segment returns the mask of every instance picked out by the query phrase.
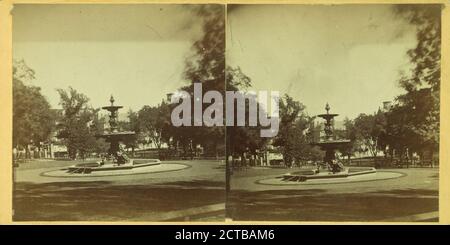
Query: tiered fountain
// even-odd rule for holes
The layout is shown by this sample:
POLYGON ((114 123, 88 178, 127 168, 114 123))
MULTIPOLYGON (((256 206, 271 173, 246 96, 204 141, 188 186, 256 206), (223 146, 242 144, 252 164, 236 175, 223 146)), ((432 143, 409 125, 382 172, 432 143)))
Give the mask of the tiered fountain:
POLYGON ((159 165, 160 161, 157 159, 149 159, 141 160, 129 159, 125 152, 120 148, 120 142, 135 135, 135 132, 131 131, 121 131, 118 126, 118 110, 124 107, 122 106, 113 105, 115 101, 113 96, 111 96, 110 101, 111 105, 102 107, 102 109, 109 111, 109 129, 102 134, 96 136, 105 139, 110 145, 107 155, 103 156, 101 160, 97 162, 83 163, 72 166, 67 169, 67 173, 89 174, 95 171, 105 171, 124 170, 155 165, 159 165))
POLYGON ((124 107, 122 106, 118 106, 114 105, 115 100, 113 96, 111 96, 110 101, 111 105, 102 107, 102 109, 109 111, 109 123, 110 127, 108 131, 98 136, 98 137, 103 138, 110 143, 110 147, 108 151, 109 156, 113 157, 117 159, 121 157, 119 155, 126 156, 124 152, 120 148, 119 142, 127 138, 131 137, 135 135, 135 131, 119 131, 118 124, 118 110, 124 107))
POLYGON ((317 116, 325 120, 324 127, 324 136, 317 142, 311 143, 320 147, 325 153, 323 163, 326 167, 326 169, 321 169, 319 164, 317 168, 299 171, 283 175, 282 181, 304 181, 316 179, 345 178, 352 176, 365 174, 376 173, 375 168, 369 167, 360 167, 356 168, 346 167, 336 157, 336 149, 343 146, 350 144, 350 140, 346 139, 337 139, 334 133, 333 124, 334 117, 338 116, 338 114, 333 114, 329 113, 330 107, 327 102, 325 109, 327 114, 321 114, 317 116))
POLYGON ((336 161, 335 152, 338 147, 344 146, 350 144, 350 140, 346 139, 337 139, 333 131, 333 121, 334 117, 338 116, 338 114, 329 114, 330 107, 327 102, 325 109, 327 114, 320 114, 316 116, 325 119, 324 127, 324 131, 325 135, 319 142, 313 143, 313 145, 318 145, 325 152, 324 163, 333 173, 337 173, 346 170, 343 166, 336 161))

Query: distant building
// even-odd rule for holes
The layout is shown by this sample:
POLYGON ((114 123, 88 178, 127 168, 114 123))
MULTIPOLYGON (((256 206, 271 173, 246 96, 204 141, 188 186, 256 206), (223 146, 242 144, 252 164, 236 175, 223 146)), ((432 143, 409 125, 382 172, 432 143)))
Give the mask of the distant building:
MULTIPOLYGON (((63 158, 68 157, 68 152, 67 147, 63 144, 59 138, 57 138, 58 130, 55 130, 52 134, 49 141, 45 142, 41 142, 41 152, 39 153, 40 157, 47 158, 63 158)), ((61 118, 63 114, 64 113, 62 109, 52 109, 53 113, 58 116, 55 117, 57 118, 61 118)), ((56 129, 60 123, 57 119, 55 122, 56 129)))
POLYGON ((389 111, 392 107, 392 102, 390 101, 384 101, 383 104, 383 111, 389 111))
POLYGON ((171 101, 171 99, 173 95, 173 93, 167 93, 166 95, 166 99, 169 104, 171 101))

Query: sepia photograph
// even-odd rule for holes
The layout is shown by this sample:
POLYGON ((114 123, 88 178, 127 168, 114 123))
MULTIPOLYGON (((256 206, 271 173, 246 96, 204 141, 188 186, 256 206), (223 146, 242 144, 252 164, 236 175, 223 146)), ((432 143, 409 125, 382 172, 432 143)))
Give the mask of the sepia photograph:
POLYGON ((238 5, 228 4, 227 10, 226 40, 227 84, 236 85, 241 91, 278 91, 278 131, 274 137, 260 138, 251 127, 238 127, 227 131, 227 158, 230 163, 229 192, 227 202, 227 218, 234 221, 319 221, 340 222, 344 221, 373 222, 439 222, 439 159, 441 44, 441 5, 382 5, 378 4, 306 5, 238 5))
MULTIPOLYGON (((25 223, 50 222, 104 222, 119 223, 138 222, 221 223, 236 224, 248 222, 327 223, 361 222, 438 224, 448 222, 445 210, 446 177, 446 126, 443 122, 449 111, 442 102, 448 94, 445 66, 448 62, 445 30, 446 4, 364 4, 295 4, 201 3, 70 3, 12 3, 0 3, 0 11, 10 13, 11 62, 9 91, 11 126, 8 130, 6 147, 8 170, 0 173, 10 176, 11 222, 25 223)), ((253 234, 274 235, 267 230, 255 230, 253 234)), ((182 240, 188 235, 184 229, 177 231, 182 240)))
POLYGON ((223 221, 225 217, 225 144, 223 127, 176 127, 171 121, 171 114, 175 107, 172 96, 182 93, 193 94, 193 82, 204 82, 203 87, 220 91, 224 90, 225 5, 213 4, 198 5, 166 4, 103 5, 89 4, 20 4, 13 6, 13 139, 13 221, 223 221))

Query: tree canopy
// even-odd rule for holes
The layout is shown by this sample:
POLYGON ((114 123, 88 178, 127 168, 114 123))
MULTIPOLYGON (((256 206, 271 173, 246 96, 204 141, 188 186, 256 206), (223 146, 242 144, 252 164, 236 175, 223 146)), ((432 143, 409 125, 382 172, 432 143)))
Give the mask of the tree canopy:
POLYGON ((35 72, 30 68, 26 64, 23 60, 14 63, 13 72, 13 146, 21 148, 27 148, 28 145, 33 145, 39 147, 41 142, 46 142, 50 140, 54 127, 55 113, 51 109, 50 105, 45 97, 43 96, 39 87, 28 84, 33 81, 35 72))

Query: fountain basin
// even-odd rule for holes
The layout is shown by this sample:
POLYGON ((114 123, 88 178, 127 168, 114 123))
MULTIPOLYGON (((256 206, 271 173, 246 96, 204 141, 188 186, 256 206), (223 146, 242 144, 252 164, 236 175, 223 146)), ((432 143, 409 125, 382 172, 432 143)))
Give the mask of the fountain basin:
POLYGON ((352 167, 344 169, 346 170, 337 173, 333 173, 329 171, 319 171, 315 169, 298 171, 290 173, 285 174, 281 177, 283 181, 289 181, 302 182, 310 180, 319 179, 328 179, 347 178, 353 176, 361 175, 370 174, 376 173, 376 169, 372 167, 352 167))
POLYGON ((67 169, 67 173, 74 173, 89 174, 96 171, 106 171, 123 170, 127 170, 137 168, 158 165, 162 162, 158 159, 131 159, 129 163, 121 164, 120 165, 116 164, 107 164, 101 165, 100 163, 96 162, 82 163, 71 166, 67 169))
POLYGON ((324 173, 314 176, 309 176, 295 175, 293 172, 288 180, 283 178, 288 174, 280 176, 281 175, 260 179, 255 181, 256 184, 266 185, 281 186, 297 186, 301 189, 301 186, 320 185, 348 184, 352 183, 372 181, 379 181, 392 179, 399 178, 406 176, 404 173, 396 171, 389 170, 373 171, 369 167, 365 168, 359 168, 355 168, 347 173, 340 173, 332 174, 324 173))
POLYGON ((326 140, 314 143, 311 144, 314 145, 321 146, 323 148, 337 148, 337 147, 349 144, 352 141, 348 140, 344 140, 340 139, 342 140, 326 140))
POLYGON ((94 162, 78 164, 70 167, 56 169, 43 172, 39 175, 47 177, 53 177, 64 178, 68 177, 90 179, 95 179, 99 177, 103 177, 107 178, 119 176, 142 174, 155 174, 159 173, 183 170, 192 167, 188 164, 180 162, 161 162, 156 159, 134 159, 133 164, 129 163, 118 166, 110 166, 113 164, 105 164, 104 167, 96 167, 94 162), (71 172, 68 171, 69 168, 74 168, 79 169, 79 171, 71 172))

